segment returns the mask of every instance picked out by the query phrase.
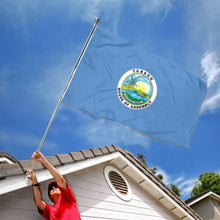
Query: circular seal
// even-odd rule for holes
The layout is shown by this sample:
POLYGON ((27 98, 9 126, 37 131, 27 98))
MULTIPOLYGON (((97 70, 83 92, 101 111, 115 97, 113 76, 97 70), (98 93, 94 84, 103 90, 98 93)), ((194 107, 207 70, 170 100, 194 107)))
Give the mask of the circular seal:
POLYGON ((123 75, 119 81, 118 86, 118 90, 117 90, 120 101, 128 108, 140 110, 145 108, 151 105, 154 101, 156 97, 157 93, 157 86, 155 81, 152 75, 146 71, 141 69, 133 69, 128 71, 123 75))

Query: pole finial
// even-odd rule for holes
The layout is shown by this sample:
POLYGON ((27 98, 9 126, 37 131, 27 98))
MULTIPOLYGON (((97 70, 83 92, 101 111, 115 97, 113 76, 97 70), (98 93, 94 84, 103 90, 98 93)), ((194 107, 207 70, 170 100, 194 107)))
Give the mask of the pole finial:
POLYGON ((98 24, 100 21, 100 19, 98 18, 96 18, 94 19, 96 24, 98 24))

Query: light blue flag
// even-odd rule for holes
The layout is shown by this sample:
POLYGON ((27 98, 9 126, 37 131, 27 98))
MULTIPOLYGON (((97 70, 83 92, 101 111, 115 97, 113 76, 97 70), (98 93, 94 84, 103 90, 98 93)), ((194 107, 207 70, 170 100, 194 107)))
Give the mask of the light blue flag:
POLYGON ((188 147, 190 146, 191 139, 196 127, 199 115, 200 108, 206 93, 206 83, 202 81, 194 75, 172 62, 147 52, 142 49, 136 47, 127 41, 119 37, 107 32, 100 28, 96 32, 79 66, 63 102, 101 118, 115 121, 153 138, 177 145, 188 147))

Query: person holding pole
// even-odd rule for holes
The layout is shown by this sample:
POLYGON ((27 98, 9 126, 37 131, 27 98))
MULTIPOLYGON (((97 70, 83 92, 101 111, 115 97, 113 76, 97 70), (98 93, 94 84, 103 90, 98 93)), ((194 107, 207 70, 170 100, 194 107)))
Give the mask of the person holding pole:
POLYGON ((81 220, 79 211, 77 207, 76 199, 70 187, 63 176, 59 172, 53 165, 51 165, 41 152, 35 151, 32 156, 35 161, 41 163, 51 174, 54 177, 55 181, 51 182, 48 186, 48 195, 51 200, 54 204, 53 206, 49 205, 45 202, 42 199, 40 188, 40 184, 39 184, 36 176, 33 170, 28 169, 26 175, 30 175, 30 179, 32 183, 33 191, 34 202, 40 214, 45 218, 49 220, 81 220))
POLYGON ((53 120, 58 109, 65 95, 78 67, 94 33, 100 20, 99 18, 95 18, 95 23, 90 34, 76 63, 72 72, 56 106, 48 124, 40 143, 37 152, 36 150, 32 156, 34 160, 31 167, 26 174, 27 178, 32 181, 34 200, 35 204, 38 208, 40 214, 44 217, 49 220, 80 220, 80 214, 78 210, 75 197, 70 187, 67 183, 63 176, 58 172, 58 170, 49 163, 40 151, 53 120), (35 174, 33 170, 34 164, 35 161, 40 163, 47 168, 56 181, 52 182, 48 185, 48 195, 51 200, 54 204, 54 206, 50 206, 42 200, 41 192, 40 190, 40 186, 38 182, 35 174))

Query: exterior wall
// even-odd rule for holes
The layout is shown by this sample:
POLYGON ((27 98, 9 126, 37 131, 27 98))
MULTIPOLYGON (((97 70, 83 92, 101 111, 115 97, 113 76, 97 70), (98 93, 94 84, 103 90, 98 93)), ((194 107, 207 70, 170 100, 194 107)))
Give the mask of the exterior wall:
MULTIPOLYGON (((164 220, 166 219, 173 220, 177 219, 170 211, 162 207, 159 202, 155 200, 147 193, 143 190, 132 180, 125 176, 133 192, 132 200, 128 202, 122 200, 113 193, 107 183, 104 177, 103 171, 106 164, 102 164, 70 174, 65 176, 75 195, 77 200, 79 211, 80 211, 82 220, 93 220, 97 219, 106 220, 114 219, 117 220, 121 219, 128 220, 164 220)), ((0 196, 0 220, 10 220, 15 219, 20 220, 37 220, 43 219, 38 213, 33 202, 31 186, 0 196)), ((51 181, 47 181, 41 184, 42 195, 46 202, 50 203, 50 202, 47 196, 47 184, 51 181)))
POLYGON ((208 197, 200 201, 193 205, 191 205, 191 208, 196 212, 205 220, 220 220, 220 210, 217 209, 219 208, 216 208, 214 203, 211 198, 208 197))
POLYGON ((72 188, 76 196, 82 220, 103 219, 101 220, 111 219, 142 220, 148 220, 176 219, 172 214, 164 208, 148 194, 129 178, 125 176, 131 188, 133 193, 132 200, 128 202, 124 201, 116 196, 112 191, 108 185, 104 177, 104 167, 108 164, 103 164, 72 174, 71 174, 66 177, 72 188))
POLYGON ((0 196, 0 219, 3 220, 15 220, 13 219, 20 220, 28 220, 32 219, 34 220, 38 220, 42 219, 37 212, 33 202, 32 191, 32 190, 31 186, 24 189, 18 190, 10 193, 4 194, 0 196))

